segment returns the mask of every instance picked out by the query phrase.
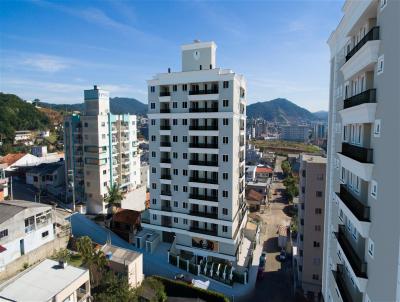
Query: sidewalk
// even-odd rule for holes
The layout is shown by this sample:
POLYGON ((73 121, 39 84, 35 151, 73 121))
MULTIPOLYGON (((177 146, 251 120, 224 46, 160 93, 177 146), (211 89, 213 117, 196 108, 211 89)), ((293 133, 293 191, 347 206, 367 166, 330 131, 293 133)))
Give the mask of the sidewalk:
POLYGON ((167 258, 167 254, 170 244, 164 243, 160 243, 153 254, 148 253, 130 244, 109 230, 95 223, 81 214, 76 213, 71 216, 72 232, 74 237, 88 236, 95 242, 104 245, 109 237, 113 245, 139 252, 143 254, 143 270, 145 275, 159 275, 172 278, 178 273, 184 273, 192 277, 203 281, 210 280, 210 289, 224 294, 232 300, 240 299, 251 294, 255 287, 256 277, 259 260, 262 250, 262 246, 258 245, 254 251, 253 256, 253 262, 249 272, 249 283, 244 285, 235 283, 233 287, 230 287, 226 285, 205 277, 203 275, 195 276, 172 265, 168 264, 167 258))

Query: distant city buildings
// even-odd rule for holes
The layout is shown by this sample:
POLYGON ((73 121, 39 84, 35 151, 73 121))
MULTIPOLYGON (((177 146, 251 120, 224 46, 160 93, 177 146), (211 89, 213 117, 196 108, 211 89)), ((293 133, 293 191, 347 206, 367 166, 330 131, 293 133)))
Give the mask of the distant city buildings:
POLYGON ((295 281, 297 285, 303 292, 309 301, 319 301, 321 297, 322 271, 324 222, 324 209, 325 187, 326 159, 325 157, 302 154, 300 161, 299 201, 298 204, 298 226, 297 241, 294 249, 295 277, 295 281))
POLYGON ((308 142, 310 137, 310 127, 306 125, 282 125, 284 126, 280 126, 281 133, 280 135, 280 139, 283 140, 289 141, 304 142, 308 142))
MULTIPOLYGON (((85 109, 82 115, 72 115, 67 117, 64 122, 64 141, 66 178, 70 187, 72 183, 76 201, 86 203, 86 211, 93 214, 104 213, 108 211, 108 206, 104 201, 107 196, 109 188, 114 184, 118 184, 123 192, 127 193, 126 198, 129 198, 129 193, 141 186, 140 171, 140 162, 137 137, 136 116, 132 115, 113 115, 110 111, 109 93, 95 86, 90 90, 85 90, 84 94, 85 102, 85 109)), ((141 203, 140 199, 130 201, 141 203)), ((142 197, 144 203, 145 196, 142 197)))
POLYGON ((328 162, 326 203, 323 287, 324 301, 349 301, 358 302, 381 301, 400 301, 400 209, 399 196, 400 138, 399 133, 400 55, 400 1, 379 0, 360 1, 346 0, 343 7, 343 17, 328 41, 331 50, 329 123, 328 144, 328 162))

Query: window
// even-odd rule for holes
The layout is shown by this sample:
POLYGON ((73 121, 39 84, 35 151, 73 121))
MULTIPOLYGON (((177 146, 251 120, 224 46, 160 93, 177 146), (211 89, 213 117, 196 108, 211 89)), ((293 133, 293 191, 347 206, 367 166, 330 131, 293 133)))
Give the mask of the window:
POLYGON ((152 135, 151 138, 152 141, 156 141, 156 136, 154 135, 152 135))
POLYGON ((223 88, 229 88, 229 82, 228 81, 224 81, 223 84, 223 88))
POLYGON ((228 137, 223 137, 223 144, 228 144, 228 137))
POLYGON ((157 187, 156 183, 152 183, 152 189, 157 189, 157 187))
POLYGON ((380 0, 380 7, 381 11, 385 8, 387 4, 387 0, 380 0))
POLYGON ((368 253, 373 259, 374 255, 374 244, 372 240, 370 239, 368 239, 368 253))
POLYGON ((312 277, 313 280, 319 280, 319 275, 317 274, 313 274, 312 277))
POLYGON ((183 84, 182 86, 182 90, 185 91, 187 91, 187 84, 183 84))
POLYGON ((46 232, 42 232, 41 236, 42 234, 42 238, 46 238, 49 234, 49 231, 44 231, 46 232))
POLYGON ((384 69, 384 55, 383 55, 378 58, 377 69, 377 75, 379 75, 383 73, 384 69))
POLYGON ((88 123, 86 121, 84 124, 84 127, 88 127, 88 123))
POLYGON ((187 121, 188 123, 187 119, 183 119, 182 121, 182 125, 187 125, 187 121))
POLYGON ((228 227, 226 226, 222 226, 222 230, 224 233, 228 232, 228 227))
POLYGON ((89 187, 90 187, 90 182, 86 182, 86 186, 89 187))
POLYGON ((152 126, 156 125, 156 120, 154 119, 151 120, 151 125, 154 125, 152 126))
POLYGON ((173 85, 173 91, 177 91, 177 85, 173 85))
POLYGON ((188 220, 187 219, 183 219, 183 224, 186 225, 188 224, 188 220))
POLYGON ((32 231, 33 229, 34 231, 34 225, 35 221, 34 216, 32 216, 30 217, 25 219, 25 233, 28 233, 32 231))
POLYGON ((320 243, 316 241, 314 241, 313 244, 314 247, 320 247, 320 243))
POLYGON ((178 207, 179 205, 178 206, 178 201, 174 201, 174 207, 178 207))
POLYGON ((155 86, 151 86, 150 88, 150 92, 154 93, 155 91, 155 86))
POLYGON ((316 191, 316 197, 322 197, 322 191, 316 191))
POLYGON ((315 230, 316 232, 320 232, 321 230, 321 225, 315 225, 315 230))
POLYGON ((154 167, 152 167, 152 173, 156 173, 156 168, 154 167))
POLYGON ((152 102, 150 105, 151 105, 151 109, 155 109, 155 103, 152 102))
POLYGON ((302 194, 305 194, 305 187, 303 186, 302 185, 301 190, 302 194))
POLYGON ((173 108, 177 108, 178 107, 178 103, 177 102, 173 102, 173 108))
POLYGON ((322 209, 320 208, 315 208, 315 214, 322 214, 322 209))
POLYGON ((5 230, 1 230, 0 233, 0 239, 4 238, 8 236, 8 229, 3 229, 5 230))
POLYGON ((303 234, 300 234, 300 241, 303 241, 304 239, 304 238, 303 234))
POLYGON ((228 191, 224 190, 223 193, 223 197, 226 198, 228 197, 228 191))
POLYGON ((104 182, 103 185, 105 187, 107 187, 107 182, 104 182))
POLYGON ((101 127, 105 127, 105 122, 102 122, 101 125, 101 127))
POLYGON ((302 265, 299 265, 298 270, 299 268, 299 272, 302 272, 302 265))
POLYGON ((187 186, 183 186, 183 192, 188 192, 188 190, 187 186))
POLYGON ((183 153, 183 155, 182 153, 183 159, 187 159, 187 153, 183 153))
POLYGON ((152 218, 154 219, 152 220, 157 220, 157 215, 155 214, 153 214, 152 218))
POLYGON ((183 176, 188 176, 188 170, 184 169, 183 172, 183 176))
POLYGON ((186 209, 188 208, 188 203, 187 202, 183 202, 183 208, 186 209))
POLYGON ((376 181, 372 180, 371 183, 371 196, 375 198, 376 200, 377 196, 377 192, 378 194, 377 187, 378 186, 376 181))
POLYGON ((178 119, 173 119, 173 125, 178 125, 178 119))
POLYGON ((377 120, 375 120, 374 123, 374 137, 380 137, 381 129, 381 120, 379 119, 377 120))
POLYGON ((152 151, 152 157, 155 158, 156 156, 156 152, 154 151, 152 151))
POLYGON ((173 142, 178 142, 178 136, 173 136, 173 142))
POLYGON ((304 177, 305 179, 306 175, 306 170, 302 170, 302 177, 304 177))
POLYGON ((182 104, 182 108, 187 108, 187 102, 183 102, 182 104))
POLYGON ((223 179, 226 180, 228 179, 228 173, 224 172, 223 175, 223 179))
POLYGON ((223 208, 222 211, 223 215, 228 215, 228 209, 227 208, 223 208))
POLYGON ((157 204, 157 199, 153 198, 152 200, 152 204, 155 205, 157 204))
POLYGON ((228 155, 224 154, 226 155, 223 155, 223 162, 228 162, 228 155))
POLYGON ((187 142, 187 136, 183 136, 182 140, 183 142, 187 142))
POLYGON ((229 105, 229 101, 227 100, 223 100, 223 107, 228 107, 229 105))
POLYGON ((102 134, 102 139, 105 139, 106 138, 106 134, 102 134))
POLYGON ((301 219, 300 222, 301 225, 304 225, 304 219, 301 219))
POLYGON ((229 125, 229 121, 228 118, 224 118, 223 121, 223 125, 225 126, 229 125))
POLYGON ((202 65, 201 66, 200 64, 199 69, 202 70, 202 65))
POLYGON ((178 175, 178 169, 173 169, 173 175, 178 175))
POLYGON ((173 187, 174 191, 178 191, 178 185, 174 185, 173 187))
POLYGON ((177 152, 173 152, 173 158, 176 159, 178 158, 178 153, 177 152))
POLYGON ((103 175, 107 174, 107 170, 103 170, 103 175))
POLYGON ((317 180, 321 181, 324 180, 324 174, 318 174, 317 176, 317 180))

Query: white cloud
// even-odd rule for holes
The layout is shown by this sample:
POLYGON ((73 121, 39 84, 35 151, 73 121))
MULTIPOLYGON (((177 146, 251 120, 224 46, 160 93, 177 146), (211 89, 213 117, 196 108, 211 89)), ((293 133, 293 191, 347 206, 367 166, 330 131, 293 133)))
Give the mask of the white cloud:
POLYGON ((58 57, 49 56, 45 55, 36 55, 26 59, 22 61, 22 64, 28 66, 32 67, 32 68, 47 72, 56 72, 68 68, 70 65, 65 59, 58 57))

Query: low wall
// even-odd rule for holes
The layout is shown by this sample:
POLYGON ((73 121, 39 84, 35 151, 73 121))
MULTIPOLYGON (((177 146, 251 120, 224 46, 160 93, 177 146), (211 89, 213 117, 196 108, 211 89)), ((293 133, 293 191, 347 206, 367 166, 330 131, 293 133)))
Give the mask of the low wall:
POLYGON ((69 240, 69 236, 65 236, 61 237, 56 237, 53 241, 49 242, 34 250, 20 257, 14 261, 5 266, 4 270, 0 272, 0 282, 1 282, 12 277, 24 269, 24 264, 30 266, 46 258, 53 256, 56 251, 66 248, 69 240))

